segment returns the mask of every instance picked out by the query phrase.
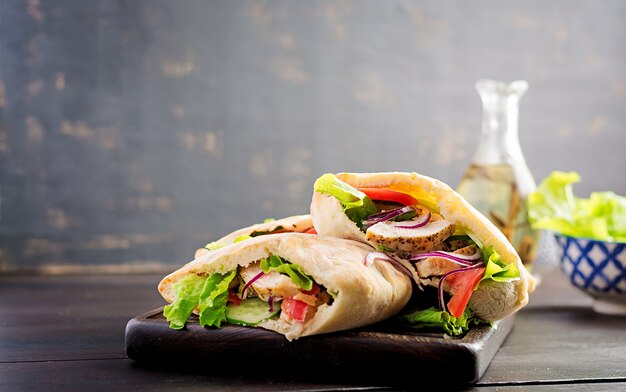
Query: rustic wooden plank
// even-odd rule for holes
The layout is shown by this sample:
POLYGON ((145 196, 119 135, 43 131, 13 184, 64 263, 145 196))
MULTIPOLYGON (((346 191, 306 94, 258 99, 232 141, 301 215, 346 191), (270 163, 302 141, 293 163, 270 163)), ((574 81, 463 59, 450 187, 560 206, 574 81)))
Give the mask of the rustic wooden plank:
MULTIPOLYGON (((25 369, 20 364, 7 362, 124 358, 124 329, 127 322, 137 314, 164 305, 155 287, 161 275, 134 275, 128 276, 17 277, 0 278, 0 362, 3 369, 25 369)), ((555 270, 545 275, 543 282, 531 298, 531 303, 517 315, 512 332, 496 354, 477 386, 500 386, 510 388, 540 382, 544 385, 561 384, 580 384, 593 390, 595 384, 585 383, 611 380, 623 382, 626 378, 626 327, 626 318, 599 315, 593 312, 589 300, 560 278, 559 271, 555 270)), ((26 379, 26 375, 18 372, 14 377, 26 379)), ((108 361, 92 361, 104 365, 108 361)), ((117 377, 127 377, 122 372, 117 377)))
POLYGON ((626 322, 624 318, 605 316, 594 313, 590 308, 557 308, 527 309, 517 319, 513 331, 494 359, 480 382, 502 382, 514 380, 520 382, 558 380, 574 380, 597 379, 626 378, 626 322))
POLYGON ((626 378, 626 317, 602 315, 594 312, 591 307, 591 300, 568 283, 558 268, 543 272, 543 280, 536 292, 532 294, 529 306, 519 313, 512 332, 500 349, 479 383, 549 381, 557 380, 566 381, 626 378))
POLYGON ((0 278, 0 362, 13 361, 74 359, 124 358, 124 332, 126 323, 139 312, 161 305, 163 301, 155 288, 161 275, 116 275, 112 276, 30 277, 10 277, 0 278))
POLYGON ((561 391, 574 392, 595 392, 618 391, 626 390, 626 382, 621 382, 599 382, 577 383, 572 383, 564 382, 559 384, 551 383, 524 384, 518 385, 490 386, 478 386, 468 390, 469 391, 482 392, 492 391, 503 392, 527 392, 525 391, 538 392, 548 391, 555 392, 561 391))
POLYGON ((592 303, 592 299, 581 291, 573 287, 563 273, 562 273, 558 264, 553 264, 548 266, 544 266, 536 270, 536 274, 538 277, 538 285, 536 291, 530 295, 530 299, 529 303, 525 309, 552 307, 557 306, 561 308, 576 307, 591 307, 592 303))
MULTIPOLYGON (((131 360, 112 359, 106 360, 0 363, 0 391, 23 391, 27 390, 52 392, 57 391, 111 391, 144 390, 153 392, 194 391, 260 392, 279 391, 320 391, 356 390, 360 391, 411 390, 421 389, 424 380, 416 379, 412 388, 398 388, 382 385, 337 381, 338 375, 328 375, 323 366, 313 369, 308 378, 296 379, 287 374, 280 373, 280 363, 261 374, 249 374, 240 369, 265 369, 262 364, 241 364, 237 373, 225 375, 213 372, 210 363, 206 365, 203 371, 162 369, 142 366, 131 360)), ((626 380, 617 380, 613 382, 543 383, 527 384, 496 384, 459 387, 458 390, 479 392, 534 391, 567 391, 578 392, 615 391, 626 390, 626 380)), ((446 384, 445 390, 455 390, 450 385, 446 384)), ((388 377, 393 378, 393 372, 388 377)))
POLYGON ((0 363, 0 390, 12 391, 23 390, 54 391, 124 391, 129 390, 164 391, 247 391, 336 391, 340 389, 349 390, 381 390, 388 389, 365 384, 335 383, 324 381, 323 366, 313 369, 308 380, 299 380, 295 382, 289 375, 280 372, 280 364, 251 364, 247 363, 237 364, 239 374, 231 373, 226 377, 211 370, 211 364, 205 364, 204 371, 174 370, 168 368, 165 372, 157 367, 143 367, 130 360, 113 359, 107 360, 57 361, 52 362, 0 363), (264 375, 246 370, 252 368, 263 369, 264 375))

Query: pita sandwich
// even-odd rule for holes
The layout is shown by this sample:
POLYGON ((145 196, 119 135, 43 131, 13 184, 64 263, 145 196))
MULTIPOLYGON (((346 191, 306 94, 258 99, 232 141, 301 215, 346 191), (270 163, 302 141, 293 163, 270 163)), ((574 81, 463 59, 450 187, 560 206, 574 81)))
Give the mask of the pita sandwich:
POLYGON ((168 304, 163 311, 172 328, 183 329, 192 312, 198 315, 200 324, 207 327, 221 327, 222 322, 266 329, 282 334, 290 341, 306 336, 322 334, 365 326, 386 319, 399 312, 411 298, 413 280, 391 264, 369 256, 374 251, 370 246, 356 241, 299 233, 281 233, 252 238, 207 253, 163 278, 157 288, 168 304))
POLYGON ((212 250, 218 249, 227 245, 247 239, 263 235, 293 232, 298 232, 302 233, 315 234, 313 227, 312 219, 309 214, 298 215, 290 216, 275 220, 269 219, 262 223, 254 224, 250 226, 242 228, 224 236, 213 242, 207 244, 203 247, 196 250, 194 257, 196 259, 212 250))
POLYGON ((433 178, 413 172, 382 172, 378 173, 326 173, 315 182, 310 212, 318 235, 355 240, 371 245, 389 258, 397 260, 409 269, 416 284, 421 288, 432 286, 438 289, 438 309, 455 317, 461 317, 467 309, 483 321, 497 321, 514 313, 527 304, 530 293, 534 290, 535 280, 522 263, 514 248, 497 227, 447 184, 433 178))

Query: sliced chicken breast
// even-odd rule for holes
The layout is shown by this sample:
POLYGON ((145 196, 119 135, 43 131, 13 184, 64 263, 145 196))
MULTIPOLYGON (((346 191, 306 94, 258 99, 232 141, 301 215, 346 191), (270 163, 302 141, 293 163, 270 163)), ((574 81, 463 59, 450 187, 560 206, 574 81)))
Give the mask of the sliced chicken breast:
MULTIPOLYGON (((438 277, 454 269, 458 269, 462 266, 448 259, 440 257, 430 257, 419 261, 415 265, 416 270, 420 278, 427 278, 438 277)), ((471 245, 466 247, 458 249, 451 253, 463 255, 473 255, 477 250, 476 245, 471 245)))
MULTIPOLYGON (((449 221, 443 219, 432 221, 421 228, 413 229, 409 229, 397 227, 400 222, 387 221, 378 223, 370 227, 366 232, 366 237, 369 242, 383 247, 387 250, 392 251, 401 258, 408 258, 413 254, 426 252, 434 249, 447 238, 453 234, 455 230, 455 225, 449 221)), ((410 220, 405 223, 410 225, 410 220)))
MULTIPOLYGON (((258 295, 262 300, 268 300, 270 296, 285 298, 294 296, 301 293, 299 287, 292 282, 290 277, 279 273, 275 271, 271 271, 266 273, 251 284, 250 286, 258 295)), ((240 275, 245 282, 247 282, 261 272, 260 263, 257 262, 245 268, 241 268, 240 275)))
POLYGON ((458 239, 454 240, 447 240, 439 244, 435 249, 438 250, 450 252, 453 252, 459 249, 463 248, 472 244, 472 241, 468 239, 458 239))

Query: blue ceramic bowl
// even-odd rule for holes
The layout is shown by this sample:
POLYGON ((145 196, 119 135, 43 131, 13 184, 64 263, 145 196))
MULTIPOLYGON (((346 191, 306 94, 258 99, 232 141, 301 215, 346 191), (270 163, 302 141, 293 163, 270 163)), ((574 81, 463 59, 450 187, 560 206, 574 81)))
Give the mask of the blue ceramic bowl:
POLYGON ((593 308, 598 313, 618 315, 626 315, 626 243, 608 242, 584 238, 572 237, 554 233, 558 246, 561 269, 574 286, 593 298, 593 308))

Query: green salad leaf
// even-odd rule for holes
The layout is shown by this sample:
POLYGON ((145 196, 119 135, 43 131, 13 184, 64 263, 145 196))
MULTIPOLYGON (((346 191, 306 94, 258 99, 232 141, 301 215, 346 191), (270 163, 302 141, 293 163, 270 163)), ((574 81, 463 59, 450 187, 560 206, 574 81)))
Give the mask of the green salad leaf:
POLYGON ((200 324, 204 326, 221 326, 221 322, 225 320, 225 310, 227 302, 229 284, 236 275, 236 269, 227 274, 214 273, 210 275, 200 275, 193 274, 186 277, 174 284, 173 289, 176 298, 174 302, 169 305, 165 306, 163 312, 172 329, 182 329, 196 306, 198 306, 200 319, 200 324))
POLYGON ((230 283, 237 273, 236 269, 225 275, 217 273, 212 273, 206 281, 199 299, 198 307, 199 309, 199 321, 202 326, 213 326, 220 327, 222 321, 227 320, 225 315, 228 296, 228 290, 230 283))
POLYGON ((216 241, 214 242, 212 242, 205 245, 204 248, 210 251, 213 251, 222 248, 226 246, 227 245, 223 243, 219 243, 216 241))
POLYGON ((260 265, 261 269, 266 273, 274 271, 288 275, 294 284, 305 290, 311 290, 313 286, 313 280, 303 272, 300 266, 295 264, 289 263, 280 257, 275 255, 270 256, 261 260, 260 265))
POLYGON ((327 173, 318 178, 314 184, 314 191, 332 195, 340 202, 344 209, 344 212, 351 221, 355 222, 358 227, 362 229, 363 225, 362 222, 369 216, 378 213, 378 209, 366 194, 335 177, 333 174, 327 173))
MULTIPOLYGON (((216 241, 215 241, 205 245, 204 248, 210 251, 214 251, 222 248, 228 245, 229 244, 224 243, 220 243, 216 241)), ((233 242, 233 243, 237 243, 245 240, 253 238, 253 236, 247 235, 242 235, 237 237, 236 237, 233 242)))
POLYGON ((465 334, 472 326, 481 324, 488 323, 474 316, 470 309, 466 309, 460 318, 455 317, 446 311, 440 310, 434 307, 416 311, 406 314, 401 317, 411 328, 418 329, 441 329, 451 336, 459 336, 465 334))
POLYGON ((529 220, 533 228, 547 230, 570 236, 589 238, 604 241, 626 242, 626 198, 609 191, 590 193, 588 198, 575 197, 572 184, 580 182, 581 178, 577 172, 554 171, 541 182, 536 191, 532 192, 528 198, 528 208, 529 220))
POLYGON ((500 255, 493 246, 489 246, 482 249, 483 255, 483 259, 486 264, 484 276, 481 280, 491 279, 497 282, 507 282, 517 280, 519 280, 521 275, 519 269, 515 263, 508 264, 502 261, 500 255))
POLYGON ((284 230, 284 227, 281 225, 277 226, 275 228, 271 230, 259 231, 254 231, 247 237, 250 238, 256 237, 258 236, 270 234, 280 232, 284 230))
POLYGON ((174 284, 173 289, 176 299, 173 303, 164 307, 163 312, 172 329, 182 329, 185 325, 194 308, 198 303, 206 278, 195 274, 188 276, 174 284))

